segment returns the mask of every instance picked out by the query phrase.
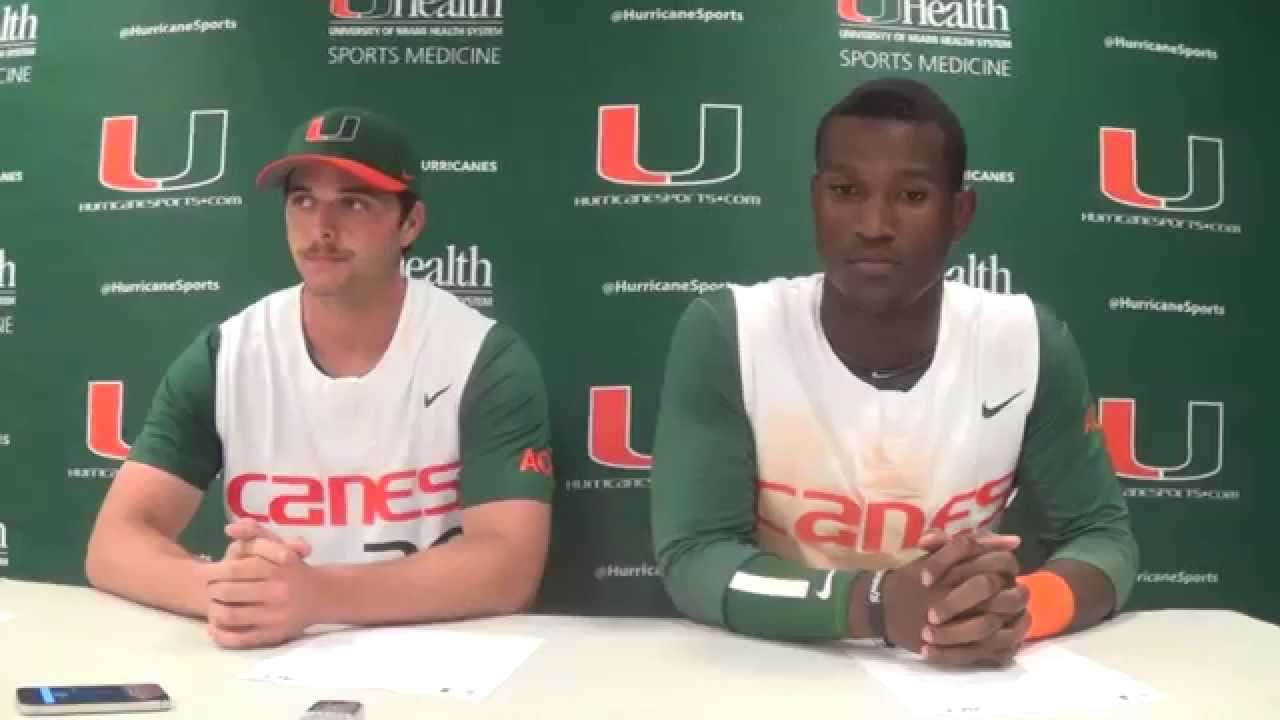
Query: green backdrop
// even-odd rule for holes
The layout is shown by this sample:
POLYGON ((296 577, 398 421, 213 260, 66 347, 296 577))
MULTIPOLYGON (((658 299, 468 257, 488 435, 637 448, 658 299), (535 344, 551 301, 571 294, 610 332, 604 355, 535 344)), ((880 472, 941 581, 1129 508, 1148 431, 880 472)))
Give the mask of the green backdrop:
MULTIPOLYGON (((1276 430, 1268 278, 1277 261, 1264 160, 1275 156, 1272 30, 1277 13, 1258 4, 1157 0, 1047 2, 1026 0, 740 0, 654 6, 640 0, 344 0, 267 3, 244 0, 121 0, 93 3, 7 0, 0 8, 0 575, 81 584, 83 551, 94 513, 164 369, 198 330, 296 278, 284 246, 280 196, 253 189, 254 173, 281 151, 287 132, 319 108, 350 103, 380 110, 411 128, 427 176, 429 225, 405 271, 441 284, 521 331, 542 360, 552 401, 558 485, 552 558, 539 606, 547 611, 669 613, 649 547, 647 467, 663 361, 674 320, 692 297, 718 285, 815 271, 807 193, 815 122, 826 108, 864 78, 900 73, 930 82, 952 103, 967 129, 980 214, 947 276, 1000 291, 1028 291, 1067 319, 1084 350, 1110 449, 1130 496, 1144 570, 1131 607, 1222 606, 1280 620, 1280 579, 1264 569, 1280 495, 1265 457, 1276 430)), ((185 539, 203 552, 219 552, 220 506, 212 496, 185 539)))

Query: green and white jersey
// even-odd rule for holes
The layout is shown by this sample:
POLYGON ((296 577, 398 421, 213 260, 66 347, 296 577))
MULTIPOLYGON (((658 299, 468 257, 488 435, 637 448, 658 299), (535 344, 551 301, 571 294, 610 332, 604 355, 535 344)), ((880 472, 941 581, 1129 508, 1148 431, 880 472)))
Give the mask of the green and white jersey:
POLYGON ((833 352, 819 324, 820 276, 734 288, 742 400, 755 437, 758 480, 759 543, 763 548, 814 568, 892 568, 914 559, 920 537, 929 527, 954 532, 991 525, 1005 505, 1037 382, 1038 348, 1034 307, 1027 297, 990 294, 961 285, 949 285, 944 293, 938 339, 932 362, 915 386, 906 392, 881 391, 853 375, 833 352))
POLYGON ((1004 296, 949 282, 944 289, 937 345, 929 367, 909 389, 882 389, 851 374, 830 346, 818 320, 823 280, 820 275, 732 288, 693 302, 673 336, 659 416, 651 484, 654 540, 665 583, 678 608, 690 616, 743 632, 781 638, 837 638, 847 635, 847 602, 855 574, 864 569, 898 567, 917 557, 919 538, 932 527, 951 533, 997 526, 1012 497, 1034 507, 1035 528, 1024 534, 1024 546, 1041 551, 1038 561, 1066 556, 1096 565, 1113 581, 1119 603, 1126 599, 1136 574, 1136 552, 1125 504, 1098 433, 1086 423, 1092 404, 1078 351, 1064 324, 1025 296, 1004 296))
POLYGON ((447 540, 458 533, 462 508, 509 497, 549 500, 552 492, 545 393, 535 359, 516 335, 426 282, 409 281, 393 340, 375 367, 362 377, 334 378, 323 374, 311 360, 301 324, 301 285, 269 295, 201 336, 173 364, 160 387, 130 458, 165 470, 204 490, 221 469, 227 517, 251 517, 283 534, 304 537, 312 547, 311 563, 365 563, 406 554, 447 540))

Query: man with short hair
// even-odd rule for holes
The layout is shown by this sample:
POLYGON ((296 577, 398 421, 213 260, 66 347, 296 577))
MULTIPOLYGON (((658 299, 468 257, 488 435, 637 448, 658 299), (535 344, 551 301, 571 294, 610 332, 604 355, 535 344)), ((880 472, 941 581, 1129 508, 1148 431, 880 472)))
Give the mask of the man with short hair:
POLYGON ((658 421, 651 486, 654 543, 666 586, 678 609, 695 619, 749 634, 785 639, 867 638, 913 650, 935 663, 964 666, 1008 663, 1025 640, 1094 625, 1119 610, 1136 580, 1137 549, 1123 496, 1105 452, 1079 352, 1063 321, 1024 295, 1005 296, 943 281, 948 250, 968 227, 977 207, 975 193, 964 187, 965 135, 955 115, 933 91, 916 81, 888 78, 864 83, 825 114, 818 126, 811 203, 823 273, 737 287, 693 301, 673 335, 658 421), (1040 524, 1022 537, 992 534, 1015 491, 1040 524), (1013 552, 1019 546, 1039 566, 1023 574, 1013 552))
POLYGON ((552 485, 545 392, 538 364, 519 336, 426 282, 405 280, 400 271, 401 256, 425 226, 416 156, 402 131, 383 116, 357 108, 335 108, 311 118, 292 134, 286 156, 264 167, 257 184, 284 187, 286 239, 302 284, 269 295, 203 333, 172 364, 156 393, 147 421, 103 502, 88 548, 86 571, 94 586, 156 607, 207 619, 211 639, 222 647, 243 648, 283 643, 317 623, 374 624, 419 622, 517 611, 529 605, 539 584, 548 546, 552 485), (217 473, 224 475, 229 544, 221 561, 204 563, 176 543, 217 473))

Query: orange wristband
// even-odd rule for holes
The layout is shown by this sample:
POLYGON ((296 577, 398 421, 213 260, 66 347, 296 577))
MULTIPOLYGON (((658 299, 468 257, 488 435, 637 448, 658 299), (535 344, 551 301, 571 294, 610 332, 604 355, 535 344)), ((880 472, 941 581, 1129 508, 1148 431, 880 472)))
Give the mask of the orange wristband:
POLYGON ((1074 617, 1075 609, 1074 595, 1068 583, 1060 576, 1051 572, 1041 570, 1017 578, 1017 582, 1026 588, 1029 593, 1027 611, 1030 615, 1030 626, 1027 636, 1028 641, 1051 636, 1062 632, 1069 627, 1074 617))

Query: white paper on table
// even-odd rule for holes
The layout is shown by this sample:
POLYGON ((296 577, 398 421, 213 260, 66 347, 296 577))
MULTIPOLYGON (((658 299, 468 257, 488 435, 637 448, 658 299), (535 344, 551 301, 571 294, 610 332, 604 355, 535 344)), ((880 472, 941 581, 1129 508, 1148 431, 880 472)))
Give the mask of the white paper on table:
POLYGON ((526 636, 482 633, 422 627, 352 630, 304 638, 285 651, 259 663, 243 674, 241 678, 294 684, 320 689, 383 689, 412 694, 434 694, 478 700, 488 697, 541 645, 543 639, 526 636))
POLYGON ((950 669, 929 665, 915 656, 858 657, 863 666, 918 716, 978 718, 988 713, 1029 712, 1050 709, 1056 712, 1095 709, 1164 699, 1162 693, 1126 675, 1051 643, 1043 643, 1025 649, 1017 655, 1013 666, 997 669, 950 669))

